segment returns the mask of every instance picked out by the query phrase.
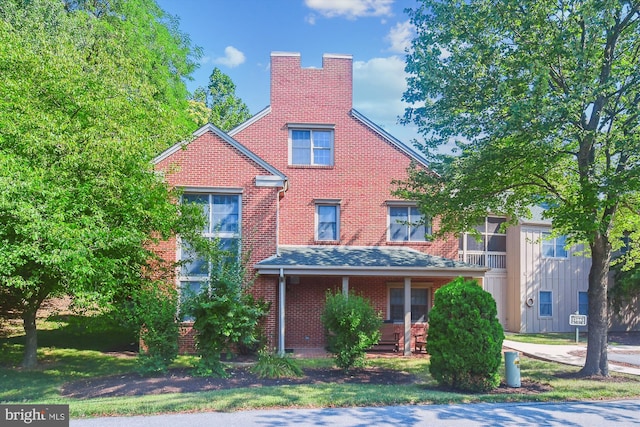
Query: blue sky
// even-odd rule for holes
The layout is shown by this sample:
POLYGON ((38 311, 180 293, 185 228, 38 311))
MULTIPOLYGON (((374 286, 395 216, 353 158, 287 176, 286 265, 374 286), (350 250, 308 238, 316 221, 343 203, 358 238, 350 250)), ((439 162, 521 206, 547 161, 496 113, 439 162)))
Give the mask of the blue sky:
POLYGON ((236 83, 236 93, 248 106, 253 115, 269 105, 269 69, 270 55, 272 51, 300 52, 302 67, 321 67, 323 53, 352 54, 354 63, 354 108, 399 139, 408 143, 414 138, 418 138, 415 128, 397 124, 397 117, 403 114, 405 106, 401 100, 406 85, 404 69, 405 51, 415 35, 404 8, 418 8, 417 0, 156 0, 161 8, 170 14, 179 17, 181 31, 189 35, 193 45, 203 48, 200 67, 194 74, 195 81, 187 83, 191 91, 200 85, 206 87, 211 70, 216 66, 236 83))

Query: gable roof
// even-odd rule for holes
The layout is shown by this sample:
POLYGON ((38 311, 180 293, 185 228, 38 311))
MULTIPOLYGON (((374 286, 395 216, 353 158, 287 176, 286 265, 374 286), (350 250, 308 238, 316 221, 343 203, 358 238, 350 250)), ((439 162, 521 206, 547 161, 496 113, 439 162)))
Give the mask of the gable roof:
POLYGON ((272 107, 268 106, 262 110, 257 113, 245 121, 229 131, 228 134, 233 137, 234 135, 248 127, 270 113, 272 107))
POLYGON ((313 245, 311 246, 280 246, 279 254, 260 261, 254 266, 260 274, 279 274, 280 270, 289 275, 322 275, 329 276, 364 275, 430 277, 438 276, 443 277, 462 275, 483 276, 488 268, 431 255, 406 247, 389 247, 373 246, 369 247, 353 246, 329 246, 313 245))
MULTIPOLYGON (((423 166, 429 168, 427 160, 423 157, 413 148, 396 138, 355 109, 351 109, 351 116, 379 135, 393 146, 397 148, 402 152, 423 166)), ((271 112, 271 106, 268 106, 244 122, 229 131, 228 135, 233 136, 258 121, 271 112)))
POLYGON ((361 113, 352 108, 351 113, 353 117, 382 137, 388 142, 417 162, 427 168, 429 168, 429 166, 426 159, 421 156, 415 149, 404 143, 393 136, 365 116, 361 113))
MULTIPOLYGON (((223 131, 212 124, 208 123, 197 130, 192 134, 195 139, 208 132, 212 132, 233 147, 246 156, 258 165, 270 173, 286 181, 286 175, 284 174, 274 167, 223 131)), ((180 150, 189 145, 190 141, 183 141, 175 144, 163 152, 154 159, 152 163, 156 164, 169 157, 180 150)))

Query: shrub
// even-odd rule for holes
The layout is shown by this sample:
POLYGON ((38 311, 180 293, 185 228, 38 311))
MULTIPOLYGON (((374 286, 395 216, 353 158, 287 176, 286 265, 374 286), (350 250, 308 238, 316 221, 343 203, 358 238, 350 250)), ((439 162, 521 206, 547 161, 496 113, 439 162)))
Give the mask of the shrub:
POLYGON ((504 338, 503 330, 497 318, 496 303, 492 296, 481 288, 476 281, 466 281, 462 278, 458 278, 435 292, 434 305, 429 315, 429 336, 427 342, 427 350, 430 355, 430 373, 440 384, 456 389, 470 391, 485 391, 493 389, 499 385, 500 379, 498 372, 500 366, 502 345, 504 338))
POLYGON ((366 350, 379 341, 382 322, 380 314, 376 313, 369 300, 363 297, 351 293, 347 297, 341 293, 332 294, 328 292, 326 298, 326 304, 321 318, 327 333, 328 348, 335 356, 336 365, 346 371, 354 367, 359 367, 364 365, 366 350))
POLYGON ((133 297, 134 317, 142 326, 140 333, 142 344, 137 362, 137 370, 142 374, 151 374, 161 372, 165 372, 178 355, 178 343, 179 329, 176 316, 177 293, 175 289, 160 285, 140 290, 133 297))
POLYGON ((257 363, 251 368, 251 372, 255 373, 258 377, 275 379, 280 378, 299 377, 303 375, 303 372, 295 361, 289 357, 277 355, 265 349, 259 351, 257 363))
POLYGON ((242 344, 249 346, 258 341, 257 333, 259 320, 268 312, 268 304, 261 300, 257 300, 251 295, 243 291, 239 283, 231 279, 225 278, 213 281, 209 288, 194 297, 187 299, 185 310, 195 318, 193 326, 195 333, 196 351, 200 357, 196 371, 197 375, 224 377, 226 374, 221 359, 223 351, 230 355, 234 347, 242 344))

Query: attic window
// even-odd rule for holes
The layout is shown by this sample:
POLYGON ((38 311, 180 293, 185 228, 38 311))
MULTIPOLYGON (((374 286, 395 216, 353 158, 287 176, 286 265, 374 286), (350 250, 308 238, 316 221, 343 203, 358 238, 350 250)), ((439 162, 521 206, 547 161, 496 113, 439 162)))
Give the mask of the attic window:
POLYGON ((334 129, 328 126, 317 126, 305 128, 301 127, 293 127, 289 125, 289 165, 312 166, 332 166, 334 161, 334 129))

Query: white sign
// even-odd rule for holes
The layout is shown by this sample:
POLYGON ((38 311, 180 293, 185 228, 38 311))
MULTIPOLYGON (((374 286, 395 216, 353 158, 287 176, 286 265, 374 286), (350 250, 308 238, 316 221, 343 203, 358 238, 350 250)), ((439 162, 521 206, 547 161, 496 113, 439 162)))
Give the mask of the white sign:
POLYGON ((572 326, 587 326, 587 315, 571 314, 569 318, 569 324, 572 326))

